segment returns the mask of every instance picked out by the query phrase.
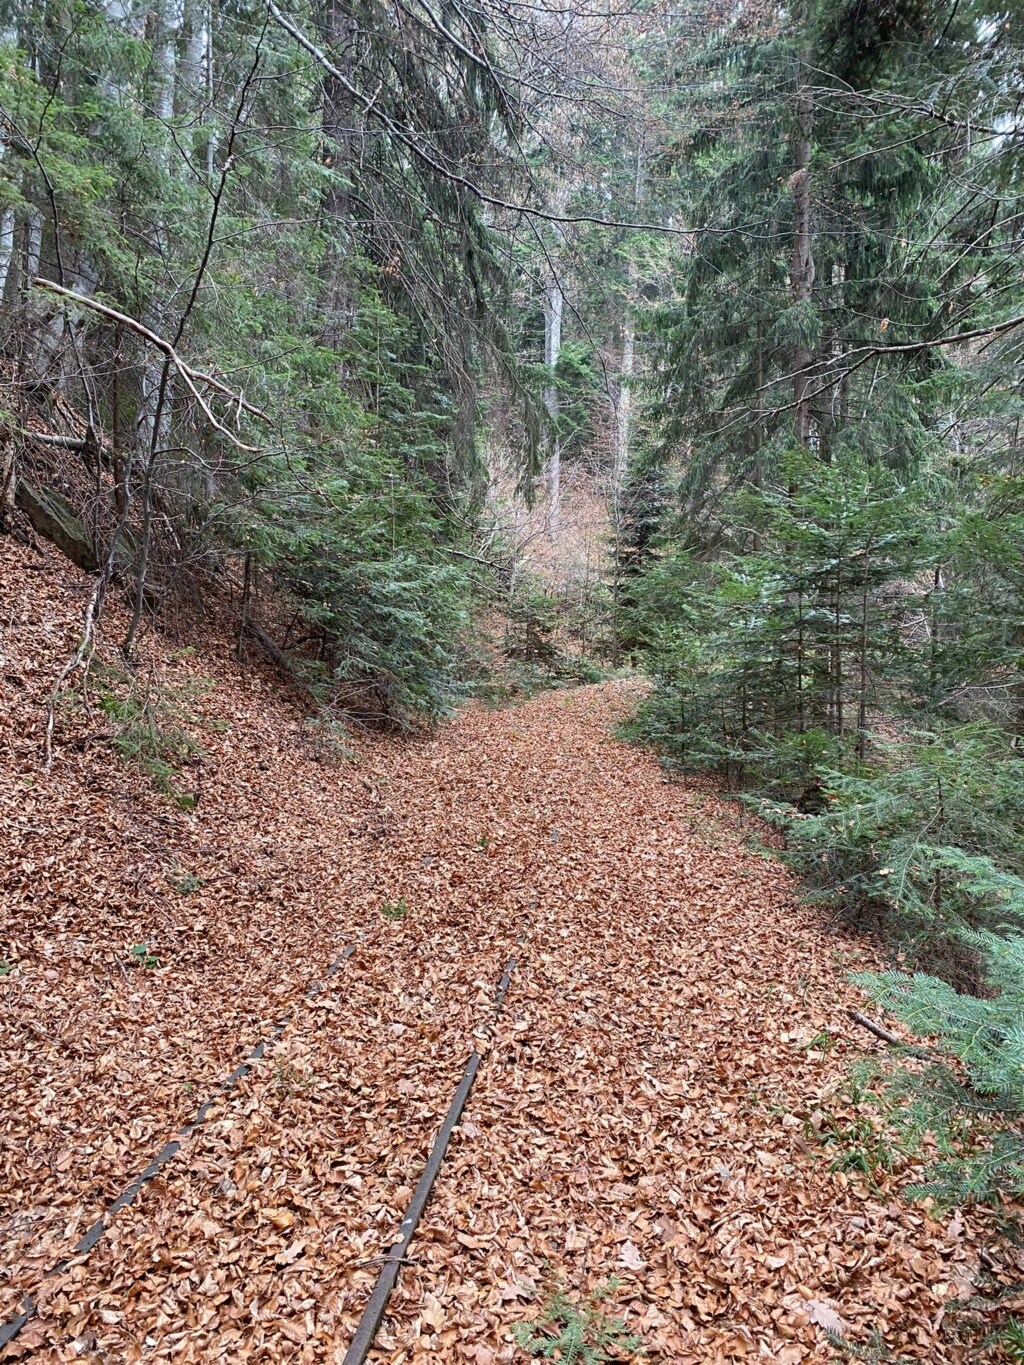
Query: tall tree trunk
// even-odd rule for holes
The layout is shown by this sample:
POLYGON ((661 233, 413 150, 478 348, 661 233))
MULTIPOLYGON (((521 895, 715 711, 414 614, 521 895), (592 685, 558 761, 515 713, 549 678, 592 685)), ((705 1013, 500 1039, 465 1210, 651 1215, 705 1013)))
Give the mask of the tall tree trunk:
MULTIPOLYGON (((132 655, 146 602, 146 582, 153 541, 153 503, 160 459, 169 441, 174 404, 174 381, 170 361, 151 350, 144 361, 138 431, 146 453, 141 478, 142 512, 143 518, 132 615, 122 648, 126 658, 132 655)), ((149 95, 154 115, 166 130, 159 146, 157 162, 169 177, 172 172, 172 133, 178 77, 177 44, 184 16, 181 0, 154 0, 147 19, 152 53, 149 77, 149 95)), ((153 308, 153 329, 160 333, 166 332, 168 317, 166 306, 161 300, 153 308)), ((158 217, 154 225, 154 236, 162 252, 167 248, 167 221, 158 217)))
MULTIPOLYGON (((183 17, 179 0, 154 0, 150 13, 151 45, 150 96, 155 117, 168 129, 174 114, 177 67, 177 42, 183 17)), ((166 167, 170 145, 169 136, 164 142, 168 150, 162 158, 166 167)))
MULTIPOLYGON (((618 529, 619 499, 627 470, 629 450, 632 390, 631 385, 635 364, 635 311, 639 295, 640 267, 634 251, 629 258, 619 383, 616 408, 616 444, 613 474, 613 489, 616 530, 618 529)), ((634 197, 634 215, 638 217, 644 201, 645 138, 642 132, 636 150, 634 197)))
MULTIPOLYGON (((2 304, 14 256, 16 218, 13 207, 6 207, 0 214, 0 304, 2 304)), ((0 41, 6 43, 16 43, 18 36, 17 25, 9 21, 0 30, 0 41)), ((0 163, 6 158, 8 148, 6 142, 0 141, 0 163)))
MULTIPOLYGON (((620 648, 619 613, 622 570, 623 496, 628 467, 631 431, 632 389, 631 384, 635 368, 636 342, 636 309, 639 296, 640 269, 636 253, 631 251, 629 257, 624 315, 622 322, 622 345, 615 417, 615 448, 612 475, 612 519, 614 539, 613 624, 613 662, 618 665, 620 648)), ((633 211, 638 219, 644 199, 645 130, 641 130, 636 152, 633 211)))
MULTIPOLYGON (((171 125, 174 115, 177 63, 177 42, 182 20, 180 0, 154 0, 147 20, 151 38, 151 60, 149 82, 149 95, 154 115, 166 129, 160 143, 158 162, 165 173, 171 174, 171 125)), ((148 448, 151 465, 169 430, 172 413, 172 392, 165 373, 166 365, 154 352, 144 362, 139 420, 139 428, 143 443, 148 448)), ((161 218, 154 223, 154 236, 161 252, 166 249, 167 225, 161 218)), ((153 311, 153 328, 161 334, 165 329, 166 317, 163 305, 157 304, 153 311)), ((147 482, 151 481, 153 470, 148 469, 147 482)))
POLYGON ((864 581, 862 586, 859 655, 858 713, 857 726, 856 754, 859 760, 864 761, 866 755, 868 694, 868 637, 870 593, 869 588, 868 557, 871 549, 869 544, 865 547, 864 564, 864 581))
POLYGON ((547 472, 549 503, 549 525, 552 536, 559 531, 561 487, 561 462, 560 437, 557 428, 560 411, 560 401, 557 386, 554 380, 554 371, 559 361, 562 343, 562 324, 564 308, 564 295, 558 277, 553 272, 545 288, 545 365, 550 373, 550 381, 544 389, 544 400, 551 426, 547 472))
MULTIPOLYGON (((544 363, 549 372, 549 380, 542 395, 550 426, 546 474, 548 489, 548 528, 552 538, 558 534, 560 522, 561 480, 561 453, 558 421, 560 414, 560 401, 554 374, 562 351, 562 329, 565 301, 559 270, 558 252, 553 247, 547 255, 547 275, 544 287, 544 318, 545 324, 544 363)), ((557 185, 550 199, 550 208, 553 213, 560 215, 565 213, 570 198, 570 183, 564 180, 557 185)))
POLYGON ((183 24, 185 39, 182 51, 181 70, 177 101, 179 114, 191 122, 193 147, 203 155, 208 178, 213 179, 216 139, 211 120, 213 102, 213 69, 212 14, 209 0, 183 0, 183 24))
POLYGON ((2 302, 14 256, 15 228, 15 214, 13 208, 5 208, 0 215, 0 302, 2 302))
MULTIPOLYGON (((794 169, 789 182, 793 215, 793 236, 790 269, 791 294, 795 305, 810 304, 815 277, 815 266, 813 254, 813 222, 810 172, 814 114, 814 96, 805 71, 802 75, 797 101, 797 112, 794 142, 794 169)), ((799 343, 794 349, 792 360, 793 378, 793 399, 796 416, 797 436, 801 445, 808 446, 811 440, 811 402, 808 370, 813 358, 809 348, 799 343)))
POLYGON ((206 101, 207 5, 206 0, 184 0, 184 24, 185 38, 182 55, 182 79, 179 97, 179 113, 195 115, 206 101))
POLYGON ((111 384, 111 431, 112 465, 116 518, 117 524, 126 523, 128 509, 127 500, 128 496, 124 449, 124 417, 122 403, 122 367, 123 363, 120 334, 114 344, 111 384))
POLYGON ((613 474, 613 485, 616 519, 618 524, 619 503, 628 465, 632 391, 630 383, 633 376, 635 364, 635 323, 634 312, 638 289, 638 274, 635 263, 631 262, 626 314, 624 318, 619 382, 616 406, 616 444, 613 474))
POLYGON ((613 554, 612 615, 612 657, 614 666, 618 666, 620 655, 620 602, 622 583, 622 548, 624 512, 623 497, 628 464, 632 391, 630 385, 635 363, 635 325, 634 312, 637 290, 637 273, 631 259, 629 287, 623 327, 623 335, 619 382, 616 405, 616 443, 612 476, 612 526, 614 538, 613 554))
POLYGON ((205 90, 206 104, 211 117, 209 122, 206 146, 206 170, 209 180, 213 180, 218 139, 213 117, 215 94, 213 7, 211 1, 207 0, 206 11, 205 46, 205 90))

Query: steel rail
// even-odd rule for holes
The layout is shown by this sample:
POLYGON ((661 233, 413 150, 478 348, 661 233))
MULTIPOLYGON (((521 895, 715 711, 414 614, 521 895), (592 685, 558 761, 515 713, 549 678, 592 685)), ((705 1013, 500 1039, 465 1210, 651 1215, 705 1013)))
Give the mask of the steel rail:
MULTIPOLYGON (((400 1235, 388 1252, 343 1361, 342 1365, 363 1365, 372 1347, 397 1279, 445 1156, 448 1145, 461 1116, 484 1055, 475 1049, 468 1060, 461 1079, 431 1150, 400 1227, 400 1235)), ((506 965, 496 993, 492 1016, 492 1024, 500 1013, 517 959, 513 957, 506 965)))
MULTIPOLYGON (((253 1048, 242 1062, 199 1107, 193 1119, 180 1129, 177 1136, 165 1144, 153 1159, 116 1197, 104 1210, 68 1253, 42 1276, 42 1283, 65 1272, 75 1258, 89 1254, 103 1237, 108 1225, 108 1220, 133 1203, 141 1191, 181 1149, 205 1120, 213 1106, 251 1072, 256 1062, 262 1058, 268 1048, 280 1038, 297 1013, 294 1009, 291 1014, 277 1021, 270 1034, 253 1048)), ((31 1293, 23 1298, 18 1313, 0 1324, 0 1349, 13 1340, 37 1313, 36 1295, 31 1293)), ((311 985, 302 998, 308 1001, 320 993, 326 983, 354 953, 357 945, 352 943, 328 967, 323 978, 311 985)))

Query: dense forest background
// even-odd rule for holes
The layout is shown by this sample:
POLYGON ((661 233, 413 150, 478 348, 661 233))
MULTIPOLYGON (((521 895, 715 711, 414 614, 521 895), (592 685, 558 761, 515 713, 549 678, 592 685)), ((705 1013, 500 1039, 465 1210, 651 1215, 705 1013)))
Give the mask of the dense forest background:
POLYGON ((903 1133, 937 1148, 932 1198, 995 1200, 1024 1193, 1024 785, 1024 468, 1022 462, 1024 15, 971 0, 827 0, 779 8, 750 4, 527 5, 514 0, 335 0, 287 6, 190 0, 60 0, 3 7, 0 67, 1 516, 12 533, 49 535, 96 578, 80 641, 62 684, 82 665, 108 593, 126 593, 133 611, 122 649, 129 669, 142 632, 228 602, 243 649, 262 648, 299 677, 326 713, 411 726, 443 716, 486 671, 478 622, 497 612, 506 653, 586 678, 629 663, 655 680, 631 730, 683 770, 708 771, 778 826, 811 894, 886 936, 894 969, 866 985, 935 1047, 904 1078, 903 1133))
MULTIPOLYGON (((617 372, 632 369, 634 302, 645 248, 631 212, 642 195, 647 114, 636 70, 648 23, 564 10, 334 4, 301 12, 175 2, 164 5, 17 5, 7 14, 1 97, 5 130, 0 235, 9 431, 4 460, 3 507, 48 496, 35 521, 72 511, 88 532, 77 557, 102 569, 99 601, 115 578, 135 597, 126 657, 146 623, 215 577, 238 579, 249 626, 261 591, 284 593, 302 619, 282 645, 322 692, 361 714, 405 724, 449 709, 463 673, 470 599, 514 589, 524 541, 538 532, 519 527, 522 498, 542 482, 547 506, 540 525, 549 541, 559 531, 562 467, 588 463, 601 477, 600 499, 624 481, 630 404, 617 372)), ((524 635, 535 613, 526 594, 524 635)))

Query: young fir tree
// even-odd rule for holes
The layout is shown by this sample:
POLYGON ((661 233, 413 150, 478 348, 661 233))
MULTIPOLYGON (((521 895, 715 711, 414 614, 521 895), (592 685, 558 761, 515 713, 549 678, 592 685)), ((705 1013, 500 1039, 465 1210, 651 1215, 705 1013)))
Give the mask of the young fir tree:
POLYGON ((656 728, 663 745, 688 768, 719 767, 732 782, 743 784, 753 773, 795 796, 806 795, 822 758, 846 751, 864 760, 870 744, 870 726, 881 705, 909 688, 908 655, 900 630, 913 580, 934 554, 919 489, 902 487, 895 477, 842 457, 827 465, 798 450, 782 461, 781 484, 733 496, 722 512, 737 535, 756 547, 701 565, 691 552, 667 558, 641 583, 635 629, 654 651, 653 664, 662 687, 643 710, 641 725, 656 728))
POLYGON ((1019 552, 1020 239, 1013 190, 1019 176, 1018 111, 1020 14, 898 1, 885 7, 824 3, 781 13, 769 31, 741 31, 732 19, 686 72, 690 130, 680 146, 680 175, 697 215, 692 257, 675 300, 660 313, 660 356, 650 399, 666 459, 682 472, 679 509, 661 528, 670 550, 637 583, 635 622, 659 684, 636 728, 686 766, 718 766, 733 783, 772 794, 765 811, 785 827, 789 855, 818 893, 884 925, 903 958, 871 985, 882 1002, 934 1040, 936 1064, 926 1079, 908 1077, 919 1127, 939 1136, 945 1155, 927 1192, 954 1200, 1020 1191, 1021 857, 1024 841, 1017 752, 1022 693, 1019 552), (941 974, 906 974, 900 962, 941 974))

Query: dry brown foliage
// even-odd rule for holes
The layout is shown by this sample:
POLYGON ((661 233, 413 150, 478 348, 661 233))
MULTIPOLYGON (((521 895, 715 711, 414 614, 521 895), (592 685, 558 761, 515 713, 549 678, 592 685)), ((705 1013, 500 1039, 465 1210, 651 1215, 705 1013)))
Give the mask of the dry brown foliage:
MULTIPOLYGON (((690 1365, 758 1358, 784 1365, 832 1359, 823 1328, 840 1323, 857 1339, 875 1325, 910 1360, 966 1362, 943 1328, 948 1304, 976 1282, 983 1225, 977 1217, 935 1218, 898 1200, 895 1179, 876 1187, 832 1169, 813 1132, 846 1068, 875 1040, 849 1037, 847 969, 873 964, 867 944, 841 938, 798 900, 785 871, 747 848, 743 823, 711 792, 669 780, 653 759, 612 739, 608 726, 632 704, 624 684, 550 694, 503 713, 471 709, 438 735, 413 741, 360 737, 335 761, 309 748, 301 711, 268 670, 238 667, 229 633, 205 639, 195 657, 173 657, 151 636, 146 663, 172 682, 205 675, 199 757, 185 775, 199 803, 187 812, 111 751, 105 718, 86 708, 61 712, 53 773, 39 772, 45 697, 74 642, 88 581, 50 554, 38 556, 0 540, 2 690, 3 1000, 0 1309, 13 1312, 25 1291, 38 1292, 40 1313, 1 1357, 12 1360, 340 1361, 465 1060, 488 1016, 500 970, 525 932, 506 1006, 378 1341, 375 1361, 512 1362, 511 1330, 557 1282, 579 1295, 618 1275, 613 1304, 645 1342, 648 1360, 690 1365), (283 1035, 84 1260, 45 1282, 44 1272, 283 1015, 292 1018, 283 1035), (356 950, 317 997, 304 994, 346 943, 356 950), (147 969, 130 952, 142 942, 161 965, 147 969), (379 907, 405 899, 408 915, 390 921, 379 907), (826 1052, 811 1043, 826 1030, 838 1041, 826 1052)), ((115 603, 105 633, 119 638, 115 603)))

